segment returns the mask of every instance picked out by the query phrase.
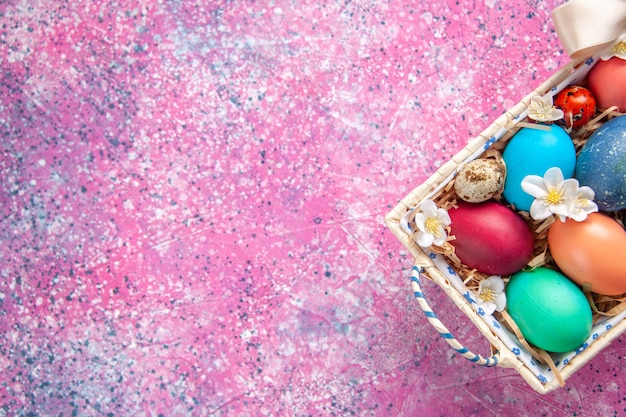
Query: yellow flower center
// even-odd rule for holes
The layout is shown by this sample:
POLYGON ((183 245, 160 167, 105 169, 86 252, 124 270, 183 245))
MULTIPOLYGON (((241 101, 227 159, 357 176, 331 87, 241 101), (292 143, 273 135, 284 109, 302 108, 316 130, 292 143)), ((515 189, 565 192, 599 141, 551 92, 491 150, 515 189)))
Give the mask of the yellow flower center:
POLYGON ((441 237, 441 233, 440 230, 441 222, 437 219, 432 217, 428 217, 425 221, 424 225, 426 230, 427 231, 432 234, 436 237, 441 237))
POLYGON ((586 207, 589 203, 589 199, 586 199, 588 198, 578 196, 576 199, 576 206, 581 207, 586 207))
POLYGON ((562 202, 562 198, 563 192, 564 191, 554 188, 550 189, 547 196, 546 197, 546 202, 551 205, 553 205, 558 204, 562 202))
POLYGON ((539 102, 535 102, 529 110, 531 117, 536 120, 542 121, 546 120, 551 119, 554 108, 551 104, 547 103, 539 102))
POLYGON ((549 118, 552 114, 553 110, 553 106, 550 106, 546 104, 542 104, 541 106, 536 109, 535 110, 536 115, 545 118, 549 118))
POLYGON ((480 292, 478 296, 482 301, 487 302, 493 302, 495 299, 495 294, 493 290, 489 288, 483 288, 480 292))
POLYGON ((622 41, 620 42, 614 46, 613 50, 615 54, 622 54, 626 53, 626 42, 622 41))

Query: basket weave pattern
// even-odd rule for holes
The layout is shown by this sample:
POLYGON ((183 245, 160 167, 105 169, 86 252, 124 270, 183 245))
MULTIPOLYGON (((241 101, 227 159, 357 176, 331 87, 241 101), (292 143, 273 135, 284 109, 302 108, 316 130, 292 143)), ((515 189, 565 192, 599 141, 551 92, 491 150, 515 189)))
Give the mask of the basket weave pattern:
MULTIPOLYGON (((519 124, 525 121, 531 100, 534 96, 554 95, 567 86, 580 84, 598 58, 593 57, 571 62, 554 74, 512 108, 497 119, 477 137, 470 141, 467 146, 454 156, 427 180, 409 193, 386 215, 386 223, 390 229, 415 258, 415 266, 412 277, 414 285, 420 284, 417 274, 425 276, 440 286, 460 310, 470 319, 492 346, 492 356, 488 359, 480 358, 482 365, 515 368, 527 383, 539 393, 547 393, 557 388, 570 376, 583 366, 612 341, 626 331, 626 312, 623 307, 611 315, 596 317, 590 338, 576 351, 550 356, 552 365, 543 364, 533 351, 525 348, 525 343, 516 336, 514 331, 499 316, 480 314, 475 306, 476 302, 472 288, 481 277, 473 277, 474 272, 463 268, 453 254, 422 249, 416 243, 412 233, 411 223, 417 207, 428 198, 445 205, 446 194, 450 195, 450 189, 456 173, 461 166, 474 159, 484 156, 494 149, 502 149, 519 128, 519 124)), ((444 338, 453 339, 447 330, 431 320, 434 314, 419 290, 415 295, 430 321, 444 338)), ((461 354, 467 350, 462 345, 456 346, 449 342, 461 354)), ((579 148, 582 144, 574 141, 579 148)), ((536 251, 543 251, 539 246, 536 251)))

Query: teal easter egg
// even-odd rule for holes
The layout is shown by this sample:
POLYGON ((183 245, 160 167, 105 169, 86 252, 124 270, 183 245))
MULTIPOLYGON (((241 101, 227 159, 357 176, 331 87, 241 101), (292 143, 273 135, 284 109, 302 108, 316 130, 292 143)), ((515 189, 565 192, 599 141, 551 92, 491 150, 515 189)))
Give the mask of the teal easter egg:
POLYGON ((521 181, 528 175, 538 175, 543 177, 546 171, 552 167, 560 168, 565 178, 569 178, 573 176, 576 163, 576 151, 572 141, 568 134, 559 126, 553 124, 548 126, 550 130, 544 130, 533 128, 522 128, 511 138, 502 155, 507 170, 503 193, 504 198, 518 210, 529 211, 534 198, 521 189, 521 181))
POLYGON ((592 326, 592 314, 590 306, 582 290, 564 275, 558 271, 543 267, 539 267, 531 271, 521 271, 513 274, 506 288, 507 306, 507 311, 518 327, 525 339, 537 347, 550 352, 568 352, 580 347, 590 335, 592 326))
POLYGON ((575 175, 581 185, 591 186, 595 193, 595 201, 601 211, 618 211, 626 208, 626 116, 619 116, 606 122, 591 135, 580 152, 576 166, 575 175))

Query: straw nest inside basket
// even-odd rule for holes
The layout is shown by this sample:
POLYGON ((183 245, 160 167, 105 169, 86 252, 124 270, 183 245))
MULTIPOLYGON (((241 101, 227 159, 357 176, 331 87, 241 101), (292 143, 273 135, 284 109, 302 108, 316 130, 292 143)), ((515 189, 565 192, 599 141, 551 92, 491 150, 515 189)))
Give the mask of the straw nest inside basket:
MULTIPOLYGON (((548 231, 555 218, 554 216, 542 221, 537 221, 531 218, 528 212, 518 211, 521 216, 525 218, 535 235, 535 243, 534 256, 526 268, 530 269, 543 266, 558 270, 559 269, 551 257, 547 240, 548 231)), ((480 281, 489 276, 463 265, 454 252, 454 247, 450 242, 454 240, 454 236, 449 236, 448 241, 439 247, 435 246, 432 249, 444 256, 449 265, 453 267, 469 289, 477 292, 480 281)), ((606 296, 590 292, 583 287, 592 309, 594 323, 603 317, 616 315, 626 309, 626 294, 618 296, 606 296)), ((578 153, 592 133, 606 121, 623 114, 617 112, 615 108, 610 108, 597 114, 595 118, 579 130, 570 132, 570 135, 578 153)), ((504 167, 501 153, 510 139, 522 126, 531 128, 540 126, 534 125, 527 120, 512 128, 509 133, 483 153, 479 158, 493 158, 504 167)), ((457 197, 454 187, 454 177, 437 193, 430 198, 440 207, 447 210, 457 206, 457 197)), ((526 344, 518 329, 505 311, 501 313, 495 313, 501 321, 520 338, 520 342, 526 344)), ((540 361, 550 363, 544 352, 527 346, 530 353, 540 361)), ((608 213, 624 226, 624 211, 613 213, 608 213)), ((502 199, 501 192, 492 197, 497 201, 506 204, 502 199)), ((502 276, 505 282, 509 281, 509 276, 502 276)))

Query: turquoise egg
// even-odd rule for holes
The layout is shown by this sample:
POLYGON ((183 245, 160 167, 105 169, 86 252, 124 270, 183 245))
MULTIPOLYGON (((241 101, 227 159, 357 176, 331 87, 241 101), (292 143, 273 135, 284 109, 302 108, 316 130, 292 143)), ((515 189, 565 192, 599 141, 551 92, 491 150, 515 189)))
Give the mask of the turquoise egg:
POLYGON ((620 116, 606 122, 591 135, 579 154, 575 174, 580 184, 591 187, 595 193, 595 201, 601 211, 618 211, 626 208, 626 116, 620 116))
POLYGON ((567 352, 579 348, 589 336, 592 328, 592 314, 590 306, 582 290, 564 275, 558 271, 543 267, 539 267, 531 271, 521 271, 513 274, 506 288, 507 310, 509 314, 519 328, 525 339, 537 347, 550 352, 567 352))
POLYGON ((529 211, 534 198, 521 189, 521 183, 526 175, 538 175, 543 177, 546 171, 552 167, 560 168, 565 178, 569 178, 573 176, 576 163, 576 151, 572 141, 568 134, 559 126, 552 124, 547 131, 534 128, 522 128, 511 138, 502 155, 506 166, 507 172, 503 192, 504 198, 518 210, 529 211))

